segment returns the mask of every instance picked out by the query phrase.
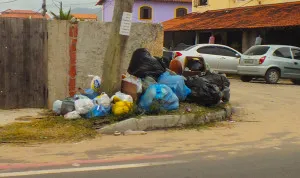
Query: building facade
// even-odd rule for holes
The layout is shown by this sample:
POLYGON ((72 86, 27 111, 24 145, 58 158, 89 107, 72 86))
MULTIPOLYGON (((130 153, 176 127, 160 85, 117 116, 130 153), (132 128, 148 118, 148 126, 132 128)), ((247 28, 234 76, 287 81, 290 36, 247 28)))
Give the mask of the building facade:
POLYGON ((215 38, 215 43, 230 46, 239 51, 243 52, 253 46, 257 37, 262 37, 262 44, 270 44, 285 45, 300 46, 300 1, 296 2, 280 3, 264 5, 250 6, 236 8, 232 8, 216 10, 211 10, 201 13, 192 13, 185 16, 183 18, 170 20, 163 23, 165 34, 164 46, 168 48, 173 47, 181 43, 189 45, 205 43, 209 43, 209 39, 212 34, 215 38))
MULTIPOLYGON (((183 16, 191 12, 192 12, 192 0, 136 0, 133 7, 133 22, 143 22, 158 23, 166 21, 175 18, 183 16)), ((102 5, 103 7, 103 18, 104 22, 108 22, 112 21, 113 14, 114 8, 114 0, 101 0, 96 4, 98 5, 102 5)))
POLYGON ((210 10, 214 10, 230 8, 242 7, 259 5, 272 4, 280 3, 291 2, 300 1, 298 0, 193 0, 193 12, 204 12, 210 10))

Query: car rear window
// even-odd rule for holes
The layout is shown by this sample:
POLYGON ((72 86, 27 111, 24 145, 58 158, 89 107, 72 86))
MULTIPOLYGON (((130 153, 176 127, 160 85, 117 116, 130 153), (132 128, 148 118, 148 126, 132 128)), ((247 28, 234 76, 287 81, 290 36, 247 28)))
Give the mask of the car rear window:
POLYGON ((271 47, 265 46, 255 46, 253 47, 252 47, 245 52, 244 55, 254 56, 257 55, 263 55, 267 53, 270 48, 271 47))

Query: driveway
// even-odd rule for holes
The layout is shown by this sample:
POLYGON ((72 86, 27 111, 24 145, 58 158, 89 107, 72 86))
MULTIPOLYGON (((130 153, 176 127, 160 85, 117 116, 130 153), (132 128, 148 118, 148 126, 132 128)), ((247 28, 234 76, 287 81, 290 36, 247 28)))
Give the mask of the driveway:
MULTIPOLYGON (((186 161, 190 161, 185 157, 198 158, 196 162, 200 160, 213 161, 222 161, 226 164, 226 160, 233 159, 237 159, 236 166, 242 161, 238 158, 249 157, 245 160, 252 158, 257 161, 261 161, 262 155, 267 159, 264 165, 272 165, 268 167, 269 171, 276 168, 280 167, 281 158, 289 158, 284 166, 289 166, 293 163, 299 163, 298 156, 294 157, 296 160, 289 161, 293 156, 287 153, 295 153, 295 155, 300 155, 296 151, 300 143, 300 111, 299 107, 300 93, 300 87, 285 81, 276 85, 269 85, 259 82, 243 83, 238 80, 232 79, 231 82, 232 98, 231 102, 236 112, 232 119, 238 122, 226 122, 219 124, 215 128, 197 130, 193 129, 189 130, 180 130, 149 132, 146 136, 106 136, 100 137, 94 140, 77 143, 73 143, 41 145, 35 145, 28 147, 22 147, 2 146, 0 154, 0 168, 7 163, 37 163, 52 162, 68 164, 75 160, 96 160, 91 162, 97 163, 121 162, 143 160, 147 154, 162 159, 181 157, 186 161), (287 155, 284 157, 278 157, 278 162, 272 164, 268 163, 274 156, 268 153, 273 153, 276 155, 287 155)), ((240 169, 246 170, 247 164, 240 169)))

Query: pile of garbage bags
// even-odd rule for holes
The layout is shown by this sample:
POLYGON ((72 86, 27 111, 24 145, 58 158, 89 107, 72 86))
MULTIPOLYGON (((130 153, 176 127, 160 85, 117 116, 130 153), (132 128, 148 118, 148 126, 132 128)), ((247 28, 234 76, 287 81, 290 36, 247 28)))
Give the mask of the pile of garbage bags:
POLYGON ((180 101, 187 101, 197 103, 206 106, 210 106, 218 104, 222 101, 227 102, 230 98, 230 83, 226 76, 211 72, 208 67, 206 73, 200 72, 198 75, 190 76, 186 78, 171 71, 166 66, 166 62, 163 58, 153 57, 146 49, 142 48, 135 51, 133 55, 127 72, 132 75, 142 80, 142 87, 143 91, 139 101, 139 106, 148 112, 153 104, 158 105, 160 110, 174 110, 178 109, 180 101))
POLYGON ((67 119, 89 118, 104 117, 111 114, 118 116, 130 113, 135 106, 147 113, 158 113, 162 111, 178 110, 181 101, 193 102, 201 105, 208 106, 219 104, 221 102, 228 102, 230 99, 230 81, 224 76, 207 70, 204 75, 202 71, 201 74, 185 77, 177 74, 169 69, 170 62, 163 58, 153 57, 147 49, 141 48, 134 52, 126 74, 122 75, 122 86, 121 90, 110 97, 105 92, 101 92, 101 77, 89 75, 92 79, 89 89, 79 89, 78 94, 72 97, 67 98, 63 100, 58 100, 53 103, 53 111, 58 115, 62 115, 67 119))
POLYGON ((67 98, 63 100, 58 100, 53 103, 53 109, 54 113, 58 115, 63 115, 67 119, 91 118, 102 117, 106 116, 112 113, 115 115, 120 115, 125 114, 130 112, 133 106, 133 100, 131 96, 120 92, 118 92, 110 98, 106 93, 100 93, 101 79, 99 76, 92 76, 93 78, 90 88, 85 90, 79 89, 79 94, 72 97, 67 98))

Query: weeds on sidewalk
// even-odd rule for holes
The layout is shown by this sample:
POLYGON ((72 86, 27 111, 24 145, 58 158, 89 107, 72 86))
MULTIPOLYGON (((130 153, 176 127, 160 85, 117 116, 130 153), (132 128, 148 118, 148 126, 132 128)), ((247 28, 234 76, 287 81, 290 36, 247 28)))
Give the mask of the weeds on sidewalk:
POLYGON ((65 142, 82 141, 80 140, 95 138, 97 134, 96 130, 93 128, 94 120, 82 120, 84 119, 76 120, 66 120, 62 117, 50 117, 43 119, 39 120, 35 120, 31 122, 27 123, 14 123, 0 128, 0 143, 29 143, 52 142, 65 142))

